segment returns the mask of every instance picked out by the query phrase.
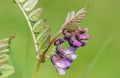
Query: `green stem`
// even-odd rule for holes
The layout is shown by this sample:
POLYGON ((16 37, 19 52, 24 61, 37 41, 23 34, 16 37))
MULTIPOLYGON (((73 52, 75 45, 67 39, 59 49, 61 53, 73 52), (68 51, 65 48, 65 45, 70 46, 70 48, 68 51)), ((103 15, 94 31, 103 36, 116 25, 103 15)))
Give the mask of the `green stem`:
POLYGON ((39 61, 38 62, 35 70, 32 78, 37 78, 38 76, 39 71, 42 61, 45 57, 44 56, 46 55, 42 54, 39 61))

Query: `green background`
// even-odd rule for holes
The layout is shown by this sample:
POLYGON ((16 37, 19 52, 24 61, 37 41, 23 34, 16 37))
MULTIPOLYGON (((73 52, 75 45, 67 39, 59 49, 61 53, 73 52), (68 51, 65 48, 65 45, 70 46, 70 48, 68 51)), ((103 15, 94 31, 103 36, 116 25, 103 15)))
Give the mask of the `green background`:
MULTIPOLYGON (((52 29, 51 34, 53 35, 59 30, 60 26, 64 23, 65 19, 66 16, 68 12, 73 10, 77 11, 87 4, 89 7, 87 8, 87 12, 85 20, 81 23, 81 28, 88 27, 89 31, 90 32, 87 33, 91 35, 91 39, 87 42, 87 46, 83 48, 79 48, 76 53, 78 54, 78 58, 73 62, 69 70, 67 70, 67 74, 64 76, 60 76, 56 71, 52 65, 49 59, 48 58, 44 64, 42 64, 39 74, 39 78, 120 78, 120 49, 119 45, 120 35, 119 37, 120 29, 120 1, 118 0, 66 0, 40 0, 38 6, 42 7, 44 11, 41 17, 42 18, 47 18, 47 22, 49 26, 50 25, 52 29), (97 58, 95 58, 96 54, 98 54, 97 58), (105 45, 108 40, 108 42, 106 46, 105 45)), ((15 3, 14 4, 12 0, 0 0, 0 38, 3 38, 8 36, 13 33, 16 33, 16 37, 12 40, 11 47, 11 52, 10 54, 11 58, 9 62, 12 66, 13 64, 15 68, 15 73, 10 77, 8 78, 31 78, 35 67, 37 63, 35 56, 35 50, 33 44, 32 38, 27 24, 25 19, 20 10, 15 3)))

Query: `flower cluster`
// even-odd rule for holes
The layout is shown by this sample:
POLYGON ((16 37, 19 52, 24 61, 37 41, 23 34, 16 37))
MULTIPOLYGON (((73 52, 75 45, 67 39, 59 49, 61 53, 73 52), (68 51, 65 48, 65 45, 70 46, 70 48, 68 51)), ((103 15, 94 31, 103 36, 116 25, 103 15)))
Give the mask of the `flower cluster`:
POLYGON ((83 41, 86 40, 87 40, 91 37, 90 36, 85 34, 87 32, 87 28, 81 30, 79 29, 73 31, 69 31, 71 30, 64 31, 63 36, 64 34, 64 37, 60 39, 57 39, 54 43, 55 46, 57 46, 56 49, 56 53, 52 56, 51 57, 52 64, 53 64, 57 71, 60 75, 65 75, 66 72, 64 71, 69 68, 71 64, 77 57, 77 55, 75 53, 76 49, 79 47, 85 46, 87 44, 83 41), (69 44, 69 48, 68 49, 64 49, 61 45, 62 44, 65 42, 66 40, 69 44))

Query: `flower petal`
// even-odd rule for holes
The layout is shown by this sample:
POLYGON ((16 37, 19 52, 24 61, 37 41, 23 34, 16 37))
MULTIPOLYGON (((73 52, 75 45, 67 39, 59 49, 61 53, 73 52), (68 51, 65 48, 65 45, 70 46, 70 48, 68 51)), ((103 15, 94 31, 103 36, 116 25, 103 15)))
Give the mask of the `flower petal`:
POLYGON ((57 72, 61 75, 65 75, 66 73, 64 69, 59 67, 56 67, 57 72))
POLYGON ((77 36, 79 40, 87 40, 91 37, 89 35, 85 35, 81 34, 77 36))
POLYGON ((71 46, 66 50, 64 51, 66 55, 69 54, 73 54, 74 52, 77 48, 78 47, 71 46))
POLYGON ((71 36, 69 41, 70 45, 72 45, 76 47, 78 47, 82 45, 82 43, 77 40, 74 34, 73 36, 71 36))
POLYGON ((57 66, 61 68, 68 68, 71 64, 71 62, 66 60, 58 62, 57 61, 56 66, 57 66))
POLYGON ((77 47, 82 46, 82 43, 78 41, 75 41, 71 44, 77 47))

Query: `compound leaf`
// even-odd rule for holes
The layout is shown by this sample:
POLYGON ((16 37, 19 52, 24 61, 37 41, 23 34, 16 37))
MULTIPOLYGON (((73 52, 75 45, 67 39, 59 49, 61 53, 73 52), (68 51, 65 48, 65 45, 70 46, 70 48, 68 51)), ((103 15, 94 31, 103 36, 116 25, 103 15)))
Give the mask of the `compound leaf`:
POLYGON ((83 20, 85 16, 86 10, 87 9, 83 8, 75 14, 75 12, 73 11, 69 13, 68 14, 66 18, 66 20, 62 27, 64 28, 62 29, 67 29, 65 28, 69 29, 70 28, 74 30, 75 27, 78 27, 83 20))
POLYGON ((1 39, 0 42, 0 78, 5 78, 14 73, 14 67, 9 65, 7 65, 7 61, 9 60, 9 56, 8 53, 10 50, 10 42, 13 37, 14 39, 14 35, 11 36, 7 38, 1 39))

